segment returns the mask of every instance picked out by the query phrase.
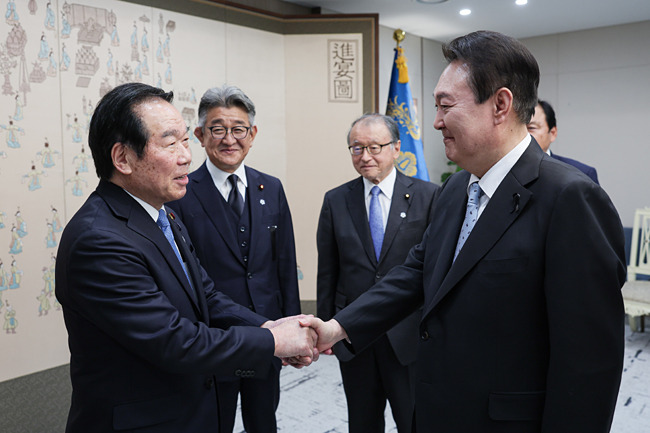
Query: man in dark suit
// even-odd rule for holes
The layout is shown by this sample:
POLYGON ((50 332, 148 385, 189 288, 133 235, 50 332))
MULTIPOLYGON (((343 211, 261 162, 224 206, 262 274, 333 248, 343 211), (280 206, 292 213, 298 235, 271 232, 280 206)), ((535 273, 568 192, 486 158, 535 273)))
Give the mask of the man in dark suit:
POLYGON ((240 305, 218 291, 198 262, 186 228, 163 204, 185 195, 190 157, 187 128, 180 113, 171 104, 172 94, 144 84, 130 83, 112 89, 98 104, 90 124, 89 141, 100 184, 67 225, 60 242, 56 266, 56 295, 63 308, 71 355, 72 400, 66 432, 101 432, 130 431, 202 433, 218 431, 218 399, 214 384, 216 378, 266 376, 273 367, 274 356, 291 357, 300 352, 308 363, 316 333, 297 331, 301 324, 294 320, 272 322, 240 305))
POLYGON ((351 349, 359 352, 404 317, 422 306, 416 377, 415 427, 418 432, 491 433, 534 433, 609 432, 619 388, 624 346, 624 314, 620 290, 625 278, 624 233, 617 212, 605 192, 583 174, 545 154, 525 129, 536 105, 539 70, 533 55, 519 41, 495 32, 481 31, 457 38, 442 48, 449 63, 433 92, 438 110, 434 126, 442 132, 447 157, 465 170, 451 176, 435 196, 432 222, 419 245, 410 250, 407 260, 328 322, 308 320, 319 333, 318 348, 324 350, 342 338, 347 338, 351 349))
MULTIPOLYGON (((394 120, 381 114, 367 114, 354 121, 348 134, 348 144, 354 167, 361 176, 326 193, 321 211, 317 233, 318 261, 317 294, 318 316, 327 321, 382 278, 392 267, 403 263, 410 248, 419 243, 430 220, 434 192, 438 188, 435 184, 408 177, 397 171, 394 164, 400 153, 399 129, 394 120), (371 205, 374 199, 378 201, 380 228, 378 234, 371 233, 371 205), (377 192, 375 199, 372 191, 375 187, 377 192)), ((347 401, 349 429, 350 433, 376 433, 385 431, 384 410, 388 398, 398 432, 410 432, 414 403, 409 368, 416 358, 419 314, 415 312, 396 325, 374 343, 351 359, 346 349, 338 345, 335 350, 340 362, 340 368, 347 401)))
MULTIPOLYGON (((257 134, 254 103, 235 85, 206 90, 199 105, 199 121, 194 133, 205 149, 208 157, 204 164, 189 176, 188 192, 181 200, 169 204, 186 224, 202 264, 219 289, 241 305, 266 317, 273 319, 299 314, 300 308, 295 247, 291 215, 281 182, 276 178, 248 167, 243 164, 257 134)), ((264 378, 236 378, 218 384, 222 433, 233 431, 239 394, 241 396, 241 409, 244 428, 249 433, 276 432, 275 412, 279 402, 279 374, 281 365, 278 359, 271 374, 264 378)))
POLYGON ((552 157, 577 168, 591 178, 594 182, 598 184, 597 172, 595 168, 573 159, 561 156, 551 152, 550 147, 551 143, 557 138, 557 124, 554 110, 550 104, 543 100, 538 100, 535 112, 528 124, 528 131, 535 139, 543 150, 552 157))

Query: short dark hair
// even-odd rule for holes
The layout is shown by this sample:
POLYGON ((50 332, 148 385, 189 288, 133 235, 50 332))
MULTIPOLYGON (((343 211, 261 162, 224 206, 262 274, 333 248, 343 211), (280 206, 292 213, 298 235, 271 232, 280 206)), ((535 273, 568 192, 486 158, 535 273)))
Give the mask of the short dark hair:
POLYGON ((136 107, 147 100, 156 99, 161 99, 170 103, 173 101, 173 92, 166 92, 159 88, 140 83, 127 83, 116 87, 106 94, 99 102, 93 113, 89 129, 88 143, 91 150, 98 178, 109 180, 112 176, 115 168, 112 161, 111 151, 115 143, 122 143, 135 151, 139 159, 144 155, 144 149, 149 138, 149 134, 139 115, 135 111, 136 107))
POLYGON ((549 131, 554 128, 557 124, 554 110, 549 103, 545 101, 540 99, 538 103, 542 108, 545 114, 546 120, 547 125, 549 129, 549 131))
POLYGON ((534 57, 522 43, 515 39, 497 32, 487 31, 477 31, 457 38, 442 47, 443 55, 449 63, 458 60, 469 67, 468 83, 475 96, 476 103, 481 104, 497 92, 499 88, 506 87, 512 92, 514 100, 514 109, 521 123, 527 124, 533 115, 537 101, 537 90, 539 83, 539 67, 534 57))
POLYGON ((353 121, 348 132, 347 137, 347 142, 350 146, 350 135, 354 126, 360 123, 377 123, 382 122, 387 128, 391 136, 392 144, 391 149, 400 139, 399 132, 399 128, 397 124, 394 119, 388 116, 384 115, 380 113, 367 113, 353 121))

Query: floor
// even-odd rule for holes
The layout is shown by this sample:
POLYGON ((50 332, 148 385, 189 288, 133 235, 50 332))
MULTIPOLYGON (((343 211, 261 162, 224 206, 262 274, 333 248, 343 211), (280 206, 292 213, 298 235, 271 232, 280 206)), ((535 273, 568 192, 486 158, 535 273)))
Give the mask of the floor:
MULTIPOLYGON (((323 356, 319 361, 310 367, 297 370, 290 367, 284 367, 281 376, 281 399, 277 414, 279 432, 324 433, 347 433, 347 421, 346 404, 337 361, 334 357, 323 356)), ((650 433, 650 329, 643 333, 633 333, 626 326, 626 345, 624 367, 621 386, 611 433, 650 433)), ((386 413, 386 432, 397 432, 388 407, 386 413)), ((235 433, 244 432, 239 415, 235 427, 235 433)))

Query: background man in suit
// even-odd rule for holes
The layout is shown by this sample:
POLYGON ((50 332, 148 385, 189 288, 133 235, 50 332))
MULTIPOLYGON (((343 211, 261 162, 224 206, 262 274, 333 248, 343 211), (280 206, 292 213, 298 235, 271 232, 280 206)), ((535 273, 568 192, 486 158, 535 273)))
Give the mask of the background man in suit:
POLYGON ((308 364, 315 334, 294 320, 274 323, 238 304, 216 290, 212 282, 198 263, 186 229, 162 204, 185 195, 188 168, 191 160, 186 123, 171 103, 172 94, 144 84, 130 83, 115 88, 100 101, 91 119, 89 141, 100 184, 67 225, 60 242, 56 266, 56 295, 63 307, 71 354, 72 402, 66 432, 85 432, 141 431, 201 433, 218 431, 217 395, 214 386, 215 378, 266 376, 275 356, 293 356, 300 352, 308 364))
POLYGON ((495 432, 609 432, 620 382, 624 345, 624 314, 620 290, 626 277, 623 230, 616 210, 603 189, 574 169, 546 155, 525 129, 536 106, 539 69, 533 55, 519 41, 495 32, 480 31, 456 39, 442 48, 448 63, 434 91, 438 111, 434 126, 442 132, 447 157, 465 169, 451 176, 435 196, 432 221, 421 243, 410 251, 404 264, 394 268, 377 284, 325 324, 314 318, 308 321, 319 331, 318 348, 327 349, 334 341, 348 337, 352 349, 359 352, 405 316, 422 306, 416 378, 415 428, 420 432, 488 433, 495 432))
POLYGON ((550 147, 551 143, 557 138, 557 127, 556 118, 554 110, 550 104, 543 100, 538 100, 538 104, 535 108, 535 112, 528 125, 528 130, 538 143, 544 152, 550 155, 550 156, 577 168, 591 178, 594 182, 598 184, 597 172, 595 168, 582 163, 571 158, 563 157, 551 152, 550 147))
MULTIPOLYGON (((394 163, 400 152, 399 130, 394 120, 381 114, 367 114, 354 121, 348 134, 348 147, 352 156, 352 164, 361 176, 326 193, 320 216, 317 234, 318 258, 317 298, 319 317, 327 321, 383 277, 392 267, 403 263, 410 248, 419 243, 430 220, 433 195, 438 187, 434 184, 405 176, 395 169, 394 163), (368 216, 374 217, 373 207, 376 200, 379 222, 379 232, 372 232, 368 216)), ((419 313, 414 313, 390 330, 372 345, 350 359, 344 347, 336 347, 347 401, 350 433, 371 432, 383 432, 385 428, 384 413, 387 398, 399 432, 410 432, 414 405, 409 369, 416 357, 419 313)))
MULTIPOLYGON (((199 121, 194 133, 205 149, 208 157, 204 164, 189 176, 188 193, 180 200, 169 204, 186 224, 201 262, 219 290, 231 297, 234 301, 266 317, 273 319, 299 314, 300 309, 294 237, 291 216, 283 188, 279 179, 242 165, 257 134, 254 103, 235 85, 206 90, 199 105, 199 121)), ((264 378, 239 378, 218 384, 222 433, 232 431, 234 426, 238 395, 241 394, 241 408, 244 427, 248 433, 276 432, 275 412, 279 402, 279 373, 281 365, 278 359, 271 374, 264 378)))

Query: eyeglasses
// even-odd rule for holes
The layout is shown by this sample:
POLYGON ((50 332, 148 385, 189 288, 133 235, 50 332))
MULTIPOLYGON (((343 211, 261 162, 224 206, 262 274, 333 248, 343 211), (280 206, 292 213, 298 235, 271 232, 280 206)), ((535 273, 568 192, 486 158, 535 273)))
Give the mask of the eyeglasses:
POLYGON ((217 125, 218 126, 207 127, 208 130, 210 130, 211 134, 214 139, 223 139, 230 132, 233 138, 240 140, 246 138, 248 134, 251 127, 241 126, 235 126, 231 128, 224 128, 223 126, 217 125))
POLYGON ((369 154, 376 155, 382 152, 383 148, 384 147, 393 143, 392 141, 384 144, 374 144, 366 146, 358 146, 360 145, 349 146, 348 148, 352 156, 359 156, 363 154, 364 150, 368 150, 369 154))

